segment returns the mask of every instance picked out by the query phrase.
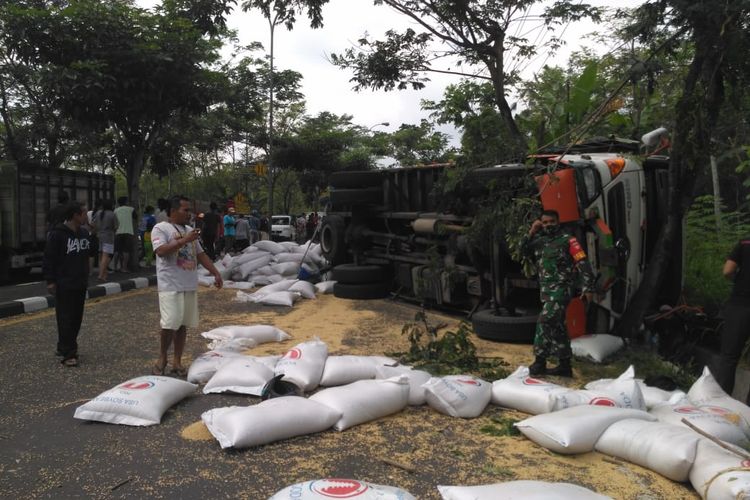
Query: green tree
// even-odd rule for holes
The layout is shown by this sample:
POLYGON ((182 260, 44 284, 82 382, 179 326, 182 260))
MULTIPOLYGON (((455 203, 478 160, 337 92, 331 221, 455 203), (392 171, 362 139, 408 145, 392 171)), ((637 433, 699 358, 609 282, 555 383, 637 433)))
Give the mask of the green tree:
POLYGON ((401 165, 406 166, 443 162, 450 159, 447 135, 438 131, 434 131, 430 123, 426 120, 422 120, 419 125, 403 124, 394 132, 390 134, 391 150, 391 155, 398 160, 401 165))
MULTIPOLYGON (((516 157, 523 158, 527 152, 527 141, 517 126, 507 96, 510 89, 517 81, 520 65, 510 65, 510 54, 514 54, 522 61, 527 61, 542 50, 552 51, 563 41, 554 35, 541 44, 529 38, 529 29, 515 29, 532 20, 528 13, 531 8, 541 3, 536 0, 521 0, 500 2, 440 0, 374 0, 375 5, 387 5, 411 20, 420 28, 421 33, 409 28, 405 32, 387 31, 385 40, 374 41, 365 36, 359 40, 359 48, 331 55, 332 62, 340 67, 353 69, 355 89, 370 88, 387 90, 409 88, 422 89, 428 79, 424 74, 431 71, 456 74, 488 81, 492 86, 494 101, 501 118, 504 132, 516 157), (433 66, 435 60, 448 58, 466 71, 442 70, 433 66), (441 43, 439 51, 432 50, 432 42, 441 43)), ((588 17, 599 19, 599 10, 588 5, 570 0, 557 0, 545 8, 535 19, 538 23, 535 29, 546 30, 552 26, 588 17)))

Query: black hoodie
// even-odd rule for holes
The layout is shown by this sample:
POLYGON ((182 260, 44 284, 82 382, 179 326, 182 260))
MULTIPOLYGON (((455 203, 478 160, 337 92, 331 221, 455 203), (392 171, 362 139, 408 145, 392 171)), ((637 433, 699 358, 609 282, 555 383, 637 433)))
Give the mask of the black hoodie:
POLYGON ((88 260, 90 253, 90 247, 89 232, 79 227, 78 233, 74 233, 66 224, 58 224, 49 232, 45 248, 43 264, 43 273, 46 281, 57 285, 58 289, 83 290, 88 287, 88 260))

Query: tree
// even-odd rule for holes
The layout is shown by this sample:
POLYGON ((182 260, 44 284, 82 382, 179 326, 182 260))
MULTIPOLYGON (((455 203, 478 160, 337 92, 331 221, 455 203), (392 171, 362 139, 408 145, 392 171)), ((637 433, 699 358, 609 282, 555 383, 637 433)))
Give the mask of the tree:
POLYGON ((428 120, 422 120, 419 125, 407 124, 402 124, 399 129, 392 133, 390 138, 391 146, 391 155, 398 160, 401 165, 406 166, 443 162, 449 160, 448 147, 448 139, 445 133, 434 131, 428 120))
POLYGON ((218 59, 219 40, 213 36, 223 30, 224 17, 232 0, 213 0, 197 2, 188 0, 166 0, 160 10, 154 13, 133 7, 126 1, 80 0, 73 2, 49 2, 45 9, 36 8, 40 2, 25 2, 2 5, 2 42, 10 54, 26 64, 49 67, 61 75, 56 93, 62 112, 86 130, 109 131, 116 165, 124 173, 130 198, 138 200, 140 177, 153 148, 172 120, 203 113, 215 100, 226 79, 222 74, 207 68, 218 59))
POLYGON ((273 154, 272 154, 274 138, 274 91, 275 87, 274 66, 274 35, 276 26, 283 25, 289 30, 293 29, 297 15, 306 10, 309 18, 311 27, 318 28, 322 26, 322 6, 330 0, 245 0, 242 4, 243 10, 248 11, 254 9, 260 10, 268 22, 270 33, 270 44, 268 82, 268 125, 267 134, 268 140, 266 149, 268 164, 267 174, 268 182, 268 210, 273 213, 274 182, 275 176, 274 166, 272 162, 273 154))
POLYGON ((409 27, 403 34, 389 29, 384 41, 372 41, 366 36, 360 39, 358 49, 348 49, 342 54, 331 54, 331 62, 343 68, 351 68, 354 72, 355 89, 369 88, 390 90, 408 88, 421 89, 429 79, 423 74, 430 71, 456 74, 487 81, 492 85, 494 102, 500 115, 505 135, 511 143, 511 149, 516 159, 524 158, 527 152, 527 140, 517 126, 507 96, 510 87, 517 81, 520 65, 511 66, 511 53, 521 61, 526 61, 542 50, 552 51, 562 43, 562 39, 554 35, 541 44, 526 37, 532 29, 514 29, 527 22, 537 22, 536 29, 545 30, 557 25, 588 17, 599 19, 599 10, 588 5, 570 0, 557 0, 547 7, 537 16, 529 16, 528 11, 540 2, 536 0, 521 0, 500 2, 476 0, 374 0, 375 5, 384 4, 406 16, 423 30, 419 33, 409 27), (466 71, 434 69, 433 61, 446 58, 455 59, 454 64, 467 67, 466 71), (441 43, 440 51, 432 50, 432 42, 441 43))
POLYGON ((653 257, 648 264, 642 283, 628 307, 618 328, 623 336, 633 336, 641 325, 644 315, 653 302, 662 282, 678 236, 683 217, 693 201, 696 181, 708 164, 718 116, 727 95, 739 95, 750 81, 750 66, 745 55, 750 47, 750 0, 719 3, 696 3, 689 0, 664 0, 643 5, 637 12, 631 31, 647 43, 658 43, 663 46, 684 36, 688 37, 695 50, 684 81, 681 95, 676 105, 669 170, 669 193, 666 223, 657 240, 653 257), (664 42, 664 30, 670 34, 664 42))

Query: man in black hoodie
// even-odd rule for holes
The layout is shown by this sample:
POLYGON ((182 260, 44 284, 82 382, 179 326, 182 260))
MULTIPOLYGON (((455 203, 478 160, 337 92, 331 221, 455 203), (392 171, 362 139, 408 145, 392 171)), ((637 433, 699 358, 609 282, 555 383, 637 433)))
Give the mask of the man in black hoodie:
POLYGON ((80 226, 85 223, 87 215, 85 206, 77 201, 68 203, 64 212, 64 222, 57 225, 48 233, 43 262, 43 272, 49 293, 56 298, 56 315, 58 330, 57 354, 63 357, 62 364, 66 366, 78 366, 77 340, 83 316, 85 298, 88 285, 88 260, 90 252, 89 233, 80 226))

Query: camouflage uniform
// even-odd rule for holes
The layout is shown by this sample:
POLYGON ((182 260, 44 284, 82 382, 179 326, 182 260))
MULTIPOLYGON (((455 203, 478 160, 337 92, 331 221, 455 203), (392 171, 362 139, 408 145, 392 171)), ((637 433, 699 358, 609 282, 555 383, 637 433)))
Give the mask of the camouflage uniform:
POLYGON ((545 358, 552 356, 562 359, 570 359, 572 354, 566 326, 566 309, 573 295, 576 282, 576 269, 581 275, 583 292, 592 292, 594 288, 595 278, 589 262, 583 249, 575 237, 557 228, 551 235, 542 230, 530 237, 526 236, 521 243, 522 252, 535 262, 539 276, 540 298, 543 306, 537 323, 534 344, 534 353, 536 357, 545 358))

